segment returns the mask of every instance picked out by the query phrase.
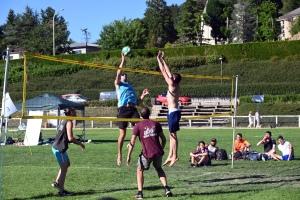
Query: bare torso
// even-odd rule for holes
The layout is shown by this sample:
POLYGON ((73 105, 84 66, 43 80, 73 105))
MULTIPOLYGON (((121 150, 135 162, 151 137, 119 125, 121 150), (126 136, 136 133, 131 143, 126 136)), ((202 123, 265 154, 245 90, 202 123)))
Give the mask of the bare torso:
POLYGON ((180 92, 180 88, 179 84, 174 83, 171 85, 169 85, 167 95, 168 109, 174 108, 178 108, 178 104, 180 92))

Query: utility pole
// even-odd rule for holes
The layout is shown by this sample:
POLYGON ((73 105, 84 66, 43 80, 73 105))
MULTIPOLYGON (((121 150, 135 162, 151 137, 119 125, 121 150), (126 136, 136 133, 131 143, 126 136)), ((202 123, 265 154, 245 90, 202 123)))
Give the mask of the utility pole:
POLYGON ((86 30, 88 30, 86 27, 85 29, 81 29, 81 30, 85 36, 85 38, 84 38, 87 45, 89 38, 90 40, 90 37, 91 33, 86 30))

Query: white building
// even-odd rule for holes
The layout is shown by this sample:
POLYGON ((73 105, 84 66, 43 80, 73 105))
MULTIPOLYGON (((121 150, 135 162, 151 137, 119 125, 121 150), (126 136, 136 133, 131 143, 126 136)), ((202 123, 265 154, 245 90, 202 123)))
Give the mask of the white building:
POLYGON ((90 52, 100 51, 100 49, 99 45, 90 43, 83 42, 85 43, 74 43, 70 44, 70 48, 71 48, 73 53, 78 54, 84 54, 90 52))
POLYGON ((294 21, 297 19, 300 14, 300 8, 298 8, 280 17, 279 17, 277 21, 280 21, 280 23, 281 32, 280 36, 279 36, 281 40, 287 40, 285 39, 296 40, 300 40, 300 35, 299 33, 293 36, 291 35, 290 30, 294 21))
MULTIPOLYGON (((203 21, 203 17, 202 19, 201 26, 203 32, 202 37, 202 43, 205 44, 215 45, 215 41, 213 37, 211 35, 212 28, 204 23, 203 21)), ((206 2, 206 4, 204 8, 203 13, 206 13, 206 9, 208 1, 208 0, 206 2)))

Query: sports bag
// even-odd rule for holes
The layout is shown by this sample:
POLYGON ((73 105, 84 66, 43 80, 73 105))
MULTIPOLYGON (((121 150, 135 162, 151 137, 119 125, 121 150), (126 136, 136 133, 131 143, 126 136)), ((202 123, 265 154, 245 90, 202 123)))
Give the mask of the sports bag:
POLYGON ((245 157, 245 160, 253 161, 257 161, 261 160, 262 155, 261 154, 261 153, 255 150, 254 150, 247 152, 247 153, 245 157))
POLYGON ((216 153, 216 160, 228 160, 227 153, 225 149, 219 149, 216 153))

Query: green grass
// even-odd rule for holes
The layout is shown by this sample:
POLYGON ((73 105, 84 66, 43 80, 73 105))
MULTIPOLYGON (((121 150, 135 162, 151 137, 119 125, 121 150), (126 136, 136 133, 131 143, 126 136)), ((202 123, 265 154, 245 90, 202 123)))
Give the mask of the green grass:
MULTIPOLYGON (((279 199, 283 197, 287 199, 299 199, 300 179, 299 151, 300 147, 299 136, 299 128, 291 129, 271 129, 274 139, 280 134, 294 145, 296 160, 290 162, 262 161, 246 161, 242 160, 234 161, 233 169, 230 161, 213 161, 213 167, 188 168, 189 153, 196 148, 198 141, 203 140, 208 143, 212 137, 216 137, 218 141, 217 146, 226 149, 227 153, 231 152, 233 129, 222 129, 183 129, 178 133, 179 141, 179 161, 172 167, 163 167, 166 173, 169 185, 174 193, 174 199, 215 199, 279 199)), ((96 199, 109 196, 118 199, 129 199, 137 192, 136 177, 136 163, 142 147, 138 141, 135 146, 130 167, 124 164, 120 167, 116 166, 118 129, 87 130, 86 139, 91 139, 92 143, 86 144, 86 149, 83 153, 78 145, 70 145, 68 152, 71 162, 68 172, 65 186, 67 190, 74 191, 76 195, 66 199, 96 199)), ((52 188, 50 184, 55 180, 59 167, 57 162, 51 151, 51 145, 31 147, 32 153, 31 156, 29 147, 7 145, 2 147, 2 155, 4 159, 2 165, 2 199, 57 199, 57 190, 52 188)), ((144 199, 166 199, 160 182, 152 165, 150 170, 145 172, 144 199)), ((252 150, 263 151, 263 146, 256 147, 256 143, 264 136, 264 132, 270 129, 237 129, 236 133, 241 132, 245 138, 253 145, 252 150)), ((54 137, 55 131, 43 131, 43 139, 54 137)), ((166 155, 169 150, 169 138, 166 129, 165 131, 167 138, 166 155)), ((126 137, 125 146, 131 137, 130 129, 126 137)), ((123 160, 127 154, 126 146, 123 150, 123 160)), ((80 134, 82 130, 75 130, 75 134, 80 134)))

